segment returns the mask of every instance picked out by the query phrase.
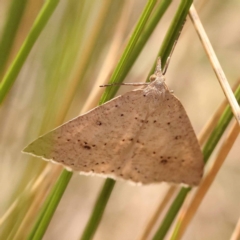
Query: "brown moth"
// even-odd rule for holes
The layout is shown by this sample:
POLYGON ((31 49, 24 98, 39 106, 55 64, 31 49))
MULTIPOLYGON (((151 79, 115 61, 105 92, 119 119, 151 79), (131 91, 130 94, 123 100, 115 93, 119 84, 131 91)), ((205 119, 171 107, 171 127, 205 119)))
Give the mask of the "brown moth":
POLYGON ((142 184, 158 183, 162 181, 176 183, 184 183, 193 186, 199 184, 203 174, 203 157, 195 134, 185 110, 181 103, 166 86, 164 76, 162 72, 160 58, 156 68, 155 74, 151 76, 150 83, 136 84, 134 85, 146 85, 144 88, 131 91, 115 98, 102 105, 97 107, 86 113, 77 117, 40 137, 27 146, 23 151, 46 160, 50 160, 63 165, 68 169, 82 173, 88 173, 103 174, 108 177, 113 178, 119 178, 142 184))

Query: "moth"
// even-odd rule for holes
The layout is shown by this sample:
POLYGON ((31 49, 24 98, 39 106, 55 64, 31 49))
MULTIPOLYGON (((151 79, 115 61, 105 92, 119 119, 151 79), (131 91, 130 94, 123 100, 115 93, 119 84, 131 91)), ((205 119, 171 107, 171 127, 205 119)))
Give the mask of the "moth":
POLYGON ((23 151, 38 157, 58 163, 71 170, 82 173, 91 173, 103 175, 114 179, 119 178, 142 184, 158 183, 162 181, 176 183, 183 183, 192 186, 198 185, 202 177, 204 163, 202 154, 195 134, 189 119, 185 110, 181 103, 168 88, 165 82, 164 72, 161 69, 161 62, 159 57, 155 72, 150 78, 150 82, 136 85, 144 85, 143 88, 134 90, 117 97, 94 109, 69 121, 40 137, 28 145, 23 151))

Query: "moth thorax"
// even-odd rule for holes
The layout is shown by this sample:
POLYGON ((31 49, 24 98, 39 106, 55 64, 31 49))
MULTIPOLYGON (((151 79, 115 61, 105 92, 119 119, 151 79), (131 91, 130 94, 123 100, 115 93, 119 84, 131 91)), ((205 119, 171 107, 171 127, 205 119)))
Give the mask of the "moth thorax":
POLYGON ((156 80, 160 80, 164 81, 164 76, 163 75, 158 73, 159 74, 152 74, 149 78, 150 82, 152 82, 156 80))

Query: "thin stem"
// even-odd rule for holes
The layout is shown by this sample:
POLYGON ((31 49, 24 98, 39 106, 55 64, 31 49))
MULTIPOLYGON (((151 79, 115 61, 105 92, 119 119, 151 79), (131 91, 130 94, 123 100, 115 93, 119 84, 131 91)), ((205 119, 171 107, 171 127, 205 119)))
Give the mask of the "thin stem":
POLYGON ((47 228, 54 213, 69 182, 72 176, 72 172, 69 172, 65 170, 63 170, 63 171, 57 182, 50 193, 45 201, 41 211, 35 224, 27 239, 30 240, 38 240, 42 239, 47 228))
POLYGON ((18 75, 22 67, 32 48, 39 36, 41 32, 44 28, 48 21, 52 15, 55 9, 58 4, 59 0, 47 0, 43 7, 42 8, 35 21, 32 28, 29 33, 23 44, 13 62, 9 68, 2 81, 0 87, 0 105, 10 90, 18 75))
POLYGON ((81 238, 81 240, 87 240, 92 239, 92 238, 94 235, 100 222, 106 206, 110 196, 115 184, 115 181, 111 179, 107 179, 105 182, 103 187, 97 199, 93 210, 91 216, 89 220, 81 238))
POLYGON ((9 57, 9 54, 11 50, 16 34, 24 12, 26 6, 27 0, 17 1, 12 0, 8 15, 3 31, 2 37, 0 43, 0 76, 2 76, 5 66, 9 57))
MULTIPOLYGON (((156 0, 148 0, 148 2, 137 24, 129 41, 124 51, 122 56, 119 61, 111 77, 110 82, 111 83, 116 83, 122 81, 123 81, 122 74, 123 71, 126 65, 129 60, 131 54, 140 36, 154 7, 156 3, 156 0)), ((116 88, 109 88, 108 91, 105 91, 100 101, 100 105, 101 104, 107 101, 113 97, 116 93, 118 89, 118 87, 114 87, 116 88)))
MULTIPOLYGON (((172 53, 172 49, 176 47, 175 46, 180 34, 186 20, 186 17, 188 13, 190 7, 193 1, 194 0, 182 0, 175 15, 173 20, 165 37, 162 44, 157 56, 156 57, 160 56, 161 57, 162 67, 164 69, 166 62, 168 58, 172 53)), ((148 79, 153 73, 155 68, 154 64, 151 70, 148 75, 148 79)))
POLYGON ((220 64, 211 44, 205 31, 200 20, 194 5, 192 5, 189 12, 189 15, 197 32, 200 39, 206 52, 211 64, 214 71, 225 95, 231 107, 235 117, 238 122, 239 126, 240 124, 240 108, 235 97, 233 92, 229 84, 225 74, 220 64))
MULTIPOLYGON (((156 1, 149 0, 136 26, 134 31, 118 64, 110 79, 110 83, 115 83, 119 82, 123 80, 121 73, 129 59, 131 53, 145 25, 156 2, 156 1)), ((96 231, 101 219, 103 214, 109 198, 114 186, 115 181, 111 179, 107 179, 102 189, 93 209, 91 216, 81 238, 83 240, 92 239, 96 231)), ((117 88, 108 88, 104 93, 100 101, 100 105, 110 99, 116 94, 117 88)))

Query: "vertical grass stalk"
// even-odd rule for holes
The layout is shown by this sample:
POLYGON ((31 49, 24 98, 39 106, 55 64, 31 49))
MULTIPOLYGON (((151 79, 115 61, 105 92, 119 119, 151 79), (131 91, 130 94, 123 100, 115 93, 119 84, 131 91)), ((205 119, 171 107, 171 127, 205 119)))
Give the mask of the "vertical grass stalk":
POLYGON ((43 7, 42 8, 35 21, 32 28, 29 33, 23 44, 14 60, 6 73, 0 85, 0 104, 1 104, 13 85, 22 67, 32 48, 48 21, 52 15, 55 9, 58 4, 59 0, 47 0, 43 7))
POLYGON ((7 18, 3 31, 2 37, 0 43, 0 76, 2 76, 6 64, 9 57, 10 52, 20 23, 27 3, 28 2, 27 0, 17 1, 12 0, 11 4, 7 18))

